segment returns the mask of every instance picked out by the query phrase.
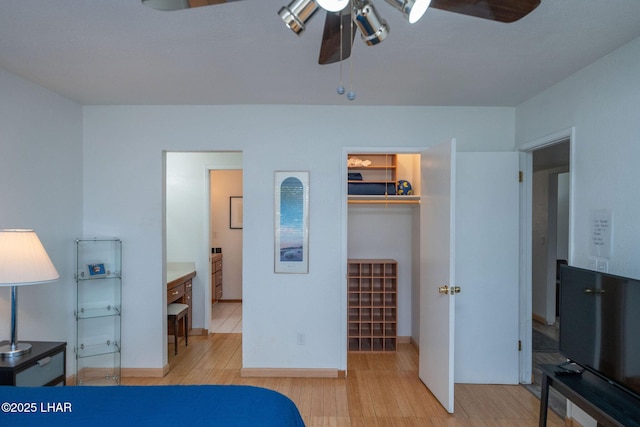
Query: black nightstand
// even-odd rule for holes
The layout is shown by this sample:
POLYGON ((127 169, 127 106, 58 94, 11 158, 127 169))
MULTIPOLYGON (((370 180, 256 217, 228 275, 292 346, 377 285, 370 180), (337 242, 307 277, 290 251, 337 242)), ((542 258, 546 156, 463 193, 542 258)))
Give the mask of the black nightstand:
MULTIPOLYGON (((66 342, 50 342, 26 341, 32 345, 32 350, 28 353, 17 357, 9 358, 0 358, 0 385, 29 386, 47 386, 66 385, 66 342)), ((8 341, 1 341, 0 345, 8 344, 8 341)))

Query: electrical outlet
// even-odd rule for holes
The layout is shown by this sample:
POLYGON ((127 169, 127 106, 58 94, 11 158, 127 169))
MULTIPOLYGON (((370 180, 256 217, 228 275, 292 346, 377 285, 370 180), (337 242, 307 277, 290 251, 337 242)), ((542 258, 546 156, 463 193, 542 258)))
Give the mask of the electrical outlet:
POLYGON ((298 332, 297 335, 297 345, 305 345, 306 338, 304 333, 298 332))

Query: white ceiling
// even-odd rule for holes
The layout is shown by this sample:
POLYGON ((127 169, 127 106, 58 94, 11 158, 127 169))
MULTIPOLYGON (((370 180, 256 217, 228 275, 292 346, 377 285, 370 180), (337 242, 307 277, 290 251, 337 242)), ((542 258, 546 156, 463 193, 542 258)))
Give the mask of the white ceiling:
POLYGON ((335 93, 340 80, 340 65, 317 65, 325 13, 318 11, 300 38, 284 26, 276 12, 291 0, 248 0, 173 12, 160 12, 144 6, 137 0, 0 0, 0 67, 85 105, 108 104, 237 104, 515 106, 640 35, 640 0, 544 0, 534 12, 518 22, 507 24, 431 9, 413 26, 382 0, 371 0, 391 27, 389 38, 377 46, 369 47, 356 38, 352 58, 343 63, 343 84, 357 93, 355 102, 335 93))

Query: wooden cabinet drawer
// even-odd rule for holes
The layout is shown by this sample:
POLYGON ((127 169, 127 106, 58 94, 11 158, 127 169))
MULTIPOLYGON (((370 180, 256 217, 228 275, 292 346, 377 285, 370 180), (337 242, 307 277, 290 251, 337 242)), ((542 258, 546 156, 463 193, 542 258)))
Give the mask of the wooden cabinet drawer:
POLYGON ((211 290, 211 302, 214 303, 220 299, 222 295, 222 254, 218 253, 211 256, 211 284, 210 282, 211 290))
POLYGON ((32 366, 16 374, 15 381, 15 386, 31 386, 33 387, 46 385, 47 384, 59 377, 64 376, 64 362, 65 364, 64 352, 60 352, 50 357, 45 357, 39 360, 32 366))
POLYGON ((170 303, 175 301, 183 296, 185 292, 185 285, 186 284, 182 283, 167 290, 167 303, 170 303))

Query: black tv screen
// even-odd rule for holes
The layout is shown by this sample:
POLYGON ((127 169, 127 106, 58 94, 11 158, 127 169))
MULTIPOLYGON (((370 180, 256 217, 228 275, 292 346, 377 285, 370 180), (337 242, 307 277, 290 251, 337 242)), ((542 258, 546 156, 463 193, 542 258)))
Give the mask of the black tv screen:
POLYGON ((568 266, 562 266, 560 286, 560 324, 559 351, 563 356, 621 386, 636 395, 640 397, 640 280, 568 266))

